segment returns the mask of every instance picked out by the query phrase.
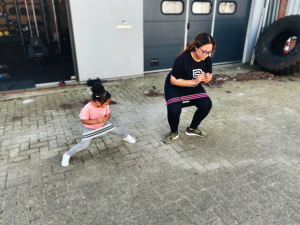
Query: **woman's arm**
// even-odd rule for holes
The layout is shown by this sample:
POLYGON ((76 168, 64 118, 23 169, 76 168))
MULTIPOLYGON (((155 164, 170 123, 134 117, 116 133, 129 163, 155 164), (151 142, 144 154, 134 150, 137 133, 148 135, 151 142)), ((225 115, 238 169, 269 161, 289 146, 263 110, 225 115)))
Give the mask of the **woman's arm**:
POLYGON ((110 119, 110 114, 107 114, 106 116, 98 118, 99 119, 93 120, 82 120, 82 123, 88 125, 100 124, 104 123, 110 119))
POLYGON ((189 86, 197 85, 201 82, 205 80, 205 73, 203 73, 199 74, 196 78, 197 79, 191 80, 187 80, 179 78, 180 79, 175 78, 172 74, 170 77, 170 81, 172 85, 184 87, 189 86))

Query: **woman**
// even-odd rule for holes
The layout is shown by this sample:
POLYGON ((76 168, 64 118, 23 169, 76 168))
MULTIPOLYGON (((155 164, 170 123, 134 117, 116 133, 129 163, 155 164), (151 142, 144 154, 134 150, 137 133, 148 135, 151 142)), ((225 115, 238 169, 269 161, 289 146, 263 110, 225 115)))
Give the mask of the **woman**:
POLYGON ((202 82, 209 83, 212 78, 212 64, 210 56, 215 50, 216 45, 212 36, 206 33, 199 33, 195 38, 194 42, 188 44, 186 48, 175 60, 172 70, 168 75, 165 82, 165 96, 167 104, 168 116, 168 120, 171 130, 169 134, 165 137, 164 142, 169 143, 173 140, 178 138, 178 126, 183 105, 183 101, 190 101, 190 104, 195 105, 197 108, 190 125, 185 131, 186 135, 192 135, 201 137, 205 137, 206 133, 197 128, 203 120, 208 114, 212 106, 212 103, 201 83, 202 82))

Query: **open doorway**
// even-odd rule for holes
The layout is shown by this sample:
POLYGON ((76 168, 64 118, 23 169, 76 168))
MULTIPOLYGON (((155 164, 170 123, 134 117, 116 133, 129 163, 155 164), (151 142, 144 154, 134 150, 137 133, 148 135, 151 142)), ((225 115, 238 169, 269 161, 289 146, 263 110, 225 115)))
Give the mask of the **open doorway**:
POLYGON ((3 89, 3 83, 13 83, 15 87, 17 83, 24 83, 25 87, 17 89, 29 88, 33 85, 42 83, 57 82, 64 80, 70 80, 74 75, 74 69, 70 39, 69 27, 66 2, 65 0, 0 0, 0 85, 3 89))

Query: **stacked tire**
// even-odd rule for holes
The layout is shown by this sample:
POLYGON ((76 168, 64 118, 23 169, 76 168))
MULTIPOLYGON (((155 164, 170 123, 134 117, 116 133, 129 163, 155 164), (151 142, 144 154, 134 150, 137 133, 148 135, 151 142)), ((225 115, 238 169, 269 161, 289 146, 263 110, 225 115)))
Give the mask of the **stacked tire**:
POLYGON ((292 74, 300 71, 300 15, 293 15, 291 16, 287 16, 277 20, 269 26, 261 33, 256 45, 255 50, 255 59, 257 63, 264 69, 276 75, 283 75, 292 74), (292 37, 295 41, 294 47, 287 53, 284 52, 287 40, 292 37))

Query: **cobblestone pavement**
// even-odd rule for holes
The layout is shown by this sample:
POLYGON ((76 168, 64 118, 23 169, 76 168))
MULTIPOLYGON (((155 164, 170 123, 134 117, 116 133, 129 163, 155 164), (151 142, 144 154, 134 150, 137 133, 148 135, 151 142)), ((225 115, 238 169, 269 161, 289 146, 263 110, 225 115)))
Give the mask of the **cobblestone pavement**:
POLYGON ((111 122, 125 130, 137 138, 137 144, 128 144, 117 136, 109 135, 94 140, 90 147, 71 158, 70 167, 62 168, 60 164, 62 154, 81 139, 82 126, 78 116, 80 110, 90 97, 89 88, 85 85, 77 85, 37 90, 31 90, 0 94, 1 113, 0 124, 0 224, 5 225, 49 224, 58 225, 62 224, 141 225, 211 224, 230 225, 300 224, 300 140, 299 136, 300 118, 300 75, 283 77, 279 80, 264 80, 241 82, 227 81, 222 88, 205 88, 213 101, 213 109, 201 126, 210 135, 206 138, 189 137, 184 134, 185 127, 189 124, 195 108, 191 107, 183 109, 180 125, 180 138, 168 145, 162 143, 162 139, 169 131, 166 116, 166 108, 163 96, 146 96, 152 90, 162 94, 166 72, 143 77, 126 79, 104 83, 116 103, 111 105, 112 117, 111 122))

